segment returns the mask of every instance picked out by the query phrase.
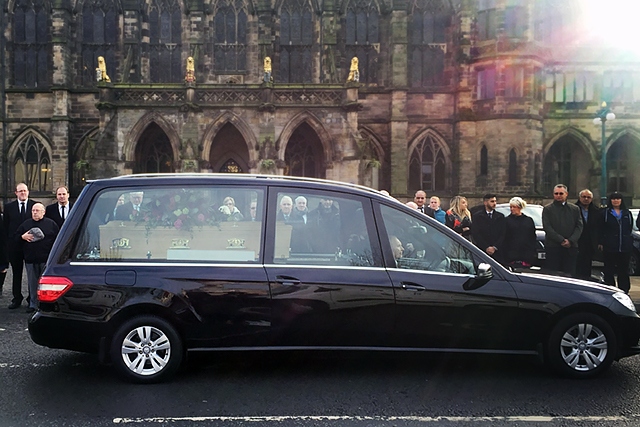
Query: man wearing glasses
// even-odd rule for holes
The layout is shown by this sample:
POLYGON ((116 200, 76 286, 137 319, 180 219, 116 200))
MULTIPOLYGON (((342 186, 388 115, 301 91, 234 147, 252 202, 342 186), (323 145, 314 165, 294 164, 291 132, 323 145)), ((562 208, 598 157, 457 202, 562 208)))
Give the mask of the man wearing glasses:
POLYGON ((584 189, 579 194, 579 198, 576 204, 580 209, 583 225, 583 229, 578 242, 578 252, 576 266, 576 277, 583 279, 591 279, 591 274, 593 257, 597 249, 598 239, 598 219, 601 215, 601 210, 593 204, 593 193, 588 189, 584 189))
POLYGON ((567 203, 568 191, 566 186, 562 184, 556 184, 553 194, 554 202, 544 207, 542 215, 543 226, 545 233, 545 240, 546 256, 545 267, 551 270, 562 272, 575 278, 578 249, 578 241, 582 233, 583 225, 580 208, 574 204, 567 203))

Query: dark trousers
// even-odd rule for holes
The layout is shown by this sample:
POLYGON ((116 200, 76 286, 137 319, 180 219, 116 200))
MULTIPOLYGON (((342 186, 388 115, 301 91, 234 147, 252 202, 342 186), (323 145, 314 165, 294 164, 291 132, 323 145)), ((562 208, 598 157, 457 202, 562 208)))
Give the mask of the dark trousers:
POLYGON ((9 258, 12 270, 13 277, 12 282, 12 293, 13 297, 12 302, 20 304, 24 298, 22 292, 22 277, 24 265, 24 255, 22 251, 11 251, 9 254, 9 258))
POLYGON ((616 286, 614 275, 617 275, 617 284, 618 288, 628 294, 630 289, 630 279, 628 270, 629 268, 630 252, 604 252, 603 256, 604 260, 604 266, 603 270, 604 276, 604 281, 606 285, 616 286))
POLYGON ((578 251, 577 247, 564 248, 564 247, 552 245, 554 246, 546 246, 546 254, 545 267, 550 270, 553 270, 565 273, 571 277, 575 277, 576 267, 576 263, 578 251))
POLYGON ((593 250, 581 250, 579 247, 578 251, 576 263, 576 277, 582 279, 591 279, 592 270, 593 250))

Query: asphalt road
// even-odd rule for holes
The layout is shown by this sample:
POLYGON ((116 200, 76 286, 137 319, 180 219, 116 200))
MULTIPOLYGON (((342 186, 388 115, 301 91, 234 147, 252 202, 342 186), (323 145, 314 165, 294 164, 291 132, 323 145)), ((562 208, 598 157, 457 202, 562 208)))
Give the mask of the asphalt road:
POLYGON ((9 292, 6 288, 0 306, 0 426, 332 426, 622 426, 640 426, 640 357, 623 359, 598 379, 582 381, 559 378, 531 358, 499 356, 460 356, 352 353, 273 353, 210 355, 191 357, 188 366, 170 383, 143 386, 125 383, 119 380, 109 366, 101 366, 95 356, 40 347, 31 342, 26 328, 28 316, 23 310, 8 310, 9 292))

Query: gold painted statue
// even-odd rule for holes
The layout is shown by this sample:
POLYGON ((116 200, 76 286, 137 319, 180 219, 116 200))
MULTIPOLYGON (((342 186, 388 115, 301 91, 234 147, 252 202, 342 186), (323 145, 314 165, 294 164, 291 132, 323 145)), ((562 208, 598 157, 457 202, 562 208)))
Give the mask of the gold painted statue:
POLYGON ((194 83, 196 80, 195 73, 195 69, 194 58, 190 56, 187 59, 186 69, 185 82, 190 83, 194 83))
POLYGON ((267 55, 264 59, 264 74, 263 81, 267 83, 272 82, 272 65, 271 58, 267 55))
POLYGON ((353 57, 351 61, 350 71, 348 77, 347 82, 359 82, 358 57, 353 57))
POLYGON ((96 75, 97 81, 112 82, 107 74, 106 64, 105 60, 103 56, 99 56, 98 59, 98 68, 96 68, 96 75))

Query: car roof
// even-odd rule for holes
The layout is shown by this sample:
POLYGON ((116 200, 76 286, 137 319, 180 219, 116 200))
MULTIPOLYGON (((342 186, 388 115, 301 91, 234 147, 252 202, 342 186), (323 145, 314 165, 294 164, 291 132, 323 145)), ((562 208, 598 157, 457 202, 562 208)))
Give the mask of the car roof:
POLYGON ((254 185, 304 186, 310 189, 320 189, 336 191, 357 192, 364 195, 380 197, 384 200, 392 200, 402 203, 378 190, 357 184, 325 179, 276 175, 246 174, 212 173, 154 173, 150 174, 134 174, 88 181, 89 185, 100 188, 119 187, 133 187, 143 185, 201 185, 214 183, 224 185, 231 185, 235 184, 254 185))

